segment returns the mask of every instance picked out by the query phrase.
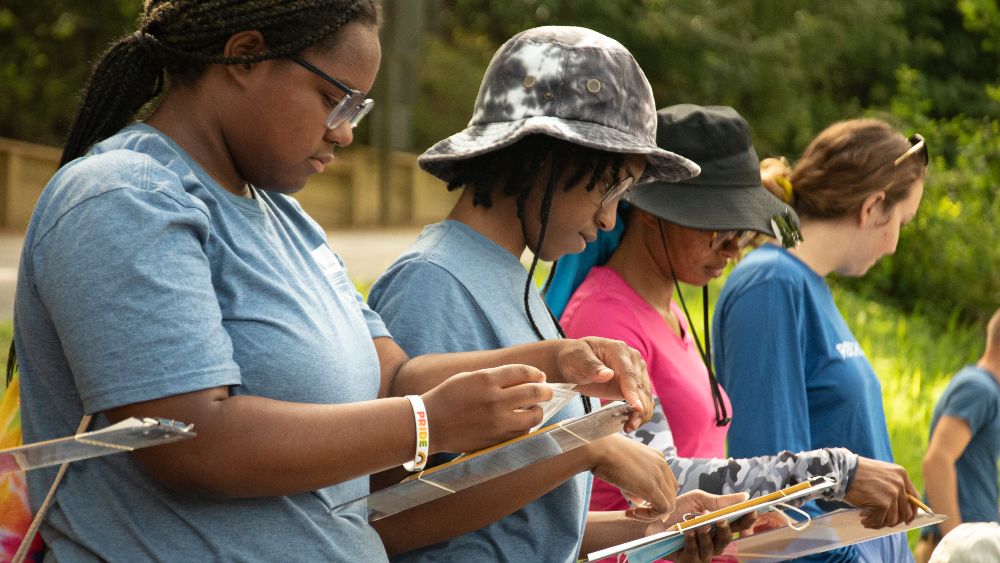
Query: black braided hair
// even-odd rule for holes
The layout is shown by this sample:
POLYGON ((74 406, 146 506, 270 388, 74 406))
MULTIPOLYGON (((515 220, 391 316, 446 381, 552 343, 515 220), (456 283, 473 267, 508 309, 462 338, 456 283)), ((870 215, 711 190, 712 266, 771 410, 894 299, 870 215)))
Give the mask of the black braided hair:
MULTIPOLYGON (((190 83, 197 79, 208 64, 246 64, 296 54, 307 48, 334 40, 339 30, 348 23, 356 21, 380 26, 382 22, 381 6, 377 0, 146 0, 142 15, 138 18, 137 31, 116 40, 97 61, 85 89, 62 155, 60 166, 86 153, 92 145, 114 134, 128 123, 140 109, 159 95, 165 84, 164 71, 173 83, 190 83), (253 56, 222 57, 224 45, 233 34, 247 30, 259 30, 264 37, 269 50, 253 56)), ((11 380, 17 367, 15 347, 11 342, 6 370, 7 382, 11 380)))
POLYGON ((95 64, 63 152, 61 165, 83 155, 94 144, 110 136, 126 125, 140 109, 160 93, 165 83, 164 73, 174 83, 190 82, 198 78, 207 64, 246 64, 287 56, 334 38, 339 30, 349 22, 358 21, 381 25, 381 7, 376 0, 306 0, 294 1, 260 0, 146 0, 136 31, 115 41, 95 64), (269 50, 252 56, 226 57, 222 55, 225 43, 233 34, 248 30, 259 30, 264 37, 269 50))

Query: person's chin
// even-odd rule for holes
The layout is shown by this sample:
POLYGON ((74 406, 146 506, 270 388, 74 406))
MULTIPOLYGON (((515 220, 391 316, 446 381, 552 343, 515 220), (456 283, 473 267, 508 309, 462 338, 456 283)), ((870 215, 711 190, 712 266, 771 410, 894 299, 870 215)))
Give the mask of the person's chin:
POLYGON ((572 254, 577 254, 583 251, 586 245, 581 242, 581 245, 571 247, 562 245, 556 248, 550 245, 546 242, 544 250, 537 255, 541 261, 552 262, 560 259, 564 256, 572 254))
POLYGON ((705 285, 712 280, 719 278, 723 275, 725 271, 725 267, 720 268, 708 268, 706 271, 705 279, 700 285, 705 285))
POLYGON ((293 194, 303 189, 312 174, 290 174, 283 177, 272 177, 265 180, 260 183, 253 183, 256 188, 272 192, 280 193, 288 195, 293 194))

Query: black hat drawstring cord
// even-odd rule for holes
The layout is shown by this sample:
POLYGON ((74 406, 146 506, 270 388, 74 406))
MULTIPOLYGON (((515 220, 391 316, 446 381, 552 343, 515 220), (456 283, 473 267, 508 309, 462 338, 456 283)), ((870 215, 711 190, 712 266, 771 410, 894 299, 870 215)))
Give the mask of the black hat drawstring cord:
MULTIPOLYGON (((523 307, 529 322, 537 338, 541 341, 547 340, 541 332, 534 319, 530 308, 529 299, 533 283, 533 277, 539 260, 539 256, 546 233, 550 207, 555 187, 554 179, 550 178, 544 195, 540 214, 541 223, 536 250, 533 254, 533 258, 528 272, 523 295, 523 307)), ((552 320, 560 338, 566 337, 560 323, 546 303, 542 300, 543 305, 552 320)), ((581 394, 581 399, 583 403, 585 413, 590 414, 592 410, 589 397, 581 394)), ((543 290, 547 290, 555 270, 556 263, 553 263, 552 269, 543 290)), ((522 222, 522 234, 524 231, 523 220, 522 222)))
POLYGON ((714 405, 716 426, 721 427, 730 423, 731 419, 728 414, 721 392, 720 386, 714 373, 711 358, 709 322, 709 296, 707 283, 703 288, 703 330, 705 338, 705 344, 704 349, 697 333, 693 328, 693 324, 674 270, 663 228, 663 221, 657 218, 659 232, 677 294, 688 323, 688 327, 694 339, 699 352, 706 367, 709 379, 714 405))

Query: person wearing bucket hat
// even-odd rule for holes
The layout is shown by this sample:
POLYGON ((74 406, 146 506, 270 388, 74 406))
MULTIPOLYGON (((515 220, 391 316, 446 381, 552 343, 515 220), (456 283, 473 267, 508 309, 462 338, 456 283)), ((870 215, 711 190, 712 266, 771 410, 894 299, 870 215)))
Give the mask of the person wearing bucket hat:
MULTIPOLYGON (((778 158, 762 162, 764 184, 794 207, 800 218, 804 241, 793 250, 766 243, 748 254, 729 275, 716 306, 713 322, 715 368, 737 414, 729 430, 729 454, 746 457, 785 448, 793 450, 832 446, 845 447, 861 455, 890 463, 893 459, 885 417, 880 383, 870 362, 839 311, 824 277, 831 273, 860 277, 884 255, 894 253, 902 226, 914 218, 921 199, 928 158, 926 142, 919 134, 908 138, 878 119, 853 119, 832 124, 814 138, 792 170, 778 158)), ((819 561, 912 561, 904 534, 895 534, 810 558, 819 561)), ((837 508, 821 503, 810 512, 837 508)))
MULTIPOLYGON (((625 233, 605 265, 591 268, 565 308, 561 321, 568 337, 599 336, 622 340, 639 350, 646 361, 656 396, 654 419, 629 436, 665 452, 682 491, 700 488, 713 493, 752 491, 761 495, 821 474, 838 478, 839 485, 825 493, 828 500, 842 500, 874 511, 887 512, 910 483, 902 467, 860 457, 840 447, 741 459, 725 459, 725 440, 731 409, 724 391, 716 381, 696 334, 690 327, 690 317, 671 299, 679 281, 705 287, 755 234, 764 234, 790 245, 798 243, 797 216, 789 207, 762 187, 758 161, 746 121, 730 107, 680 104, 657 111, 659 145, 699 161, 703 172, 698 177, 675 183, 651 183, 638 186, 629 196, 625 233)), ((591 510, 617 510, 628 504, 616 487, 595 480, 591 510)), ((892 515, 886 520, 893 524, 911 517, 907 512, 892 515)))
MULTIPOLYGON (((371 288, 368 304, 380 314, 396 339, 409 353, 478 350, 562 337, 561 330, 546 308, 531 278, 539 259, 551 260, 579 251, 600 231, 613 228, 617 202, 641 176, 676 182, 698 174, 694 162, 656 146, 655 106, 650 85, 631 54, 617 41, 585 28, 552 26, 531 29, 514 36, 498 49, 485 73, 468 128, 430 147, 418 160, 421 167, 463 193, 445 221, 427 226, 415 243, 387 269, 371 288), (535 255, 528 272, 518 259, 527 247, 535 255)), ((588 516, 590 471, 565 473, 562 483, 536 501, 496 523, 445 543, 401 555, 398 560, 572 561, 581 555, 663 529, 663 521, 641 522, 628 518, 625 511, 588 516)), ((593 455, 590 470, 647 501, 646 490, 673 496, 674 479, 661 453, 620 436, 612 436, 579 449, 593 455)), ((690 535, 678 560, 706 560, 730 541, 730 527, 721 526, 690 535)), ((742 500, 743 495, 711 496, 699 492, 680 499, 674 515, 709 509, 742 500)), ((584 396, 563 406, 551 421, 557 422, 583 414, 591 405, 584 396)), ((734 523, 732 530, 744 529, 753 519, 734 523)), ((602 394, 591 386, 577 388, 587 394, 602 394)))
MULTIPOLYGON (((51 560, 388 561, 387 551, 437 542, 467 530, 527 495, 532 475, 514 475, 511 494, 482 498, 502 478, 369 524, 364 503, 346 503, 370 493, 369 475, 402 465, 419 469, 429 452, 481 449, 526 433, 542 419, 540 404, 553 394, 545 380, 601 381, 604 389, 643 407, 644 366, 626 346, 604 340, 535 342, 511 349, 409 358, 355 288, 322 229, 291 196, 353 141, 353 127, 373 107, 366 95, 379 71, 381 7, 376 0, 257 0, 249 1, 147 0, 135 31, 113 43, 93 68, 58 171, 41 194, 25 237, 16 290, 14 338, 7 379, 17 370, 24 443, 39 442, 136 417, 158 416, 194 424, 196 440, 70 464, 57 489, 55 466, 28 472, 29 497, 51 560), (53 501, 47 513, 38 509, 46 498, 53 501)), ((643 489, 664 510, 671 505, 669 494, 643 489)))

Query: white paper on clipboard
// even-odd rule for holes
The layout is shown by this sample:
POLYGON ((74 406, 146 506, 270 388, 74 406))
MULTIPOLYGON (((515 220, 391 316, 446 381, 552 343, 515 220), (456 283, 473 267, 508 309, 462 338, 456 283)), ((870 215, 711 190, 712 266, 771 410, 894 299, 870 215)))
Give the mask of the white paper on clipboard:
MULTIPOLYGON (((654 561, 683 547, 684 537, 683 531, 668 530, 588 554, 587 561, 595 561, 626 552, 629 562, 654 561)), ((838 481, 827 477, 817 477, 810 480, 811 486, 764 503, 757 504, 731 512, 720 510, 720 515, 714 518, 710 517, 696 527, 708 526, 725 520, 731 522, 751 512, 763 512, 776 509, 777 505, 800 499, 810 499, 818 496, 827 489, 836 485, 838 481)))
POLYGON ((530 430, 532 432, 541 428, 570 401, 580 396, 579 392, 575 391, 576 384, 564 383, 547 383, 553 393, 552 399, 537 404, 543 411, 542 421, 530 430))
POLYGON ((723 555, 717 557, 715 561, 751 561, 762 562, 783 561, 818 553, 941 522, 947 518, 943 515, 934 514, 918 509, 917 517, 909 524, 902 524, 894 527, 878 529, 865 528, 861 523, 861 509, 850 508, 837 510, 821 515, 813 517, 808 527, 800 531, 787 528, 781 528, 752 535, 733 542, 728 546, 723 555))

